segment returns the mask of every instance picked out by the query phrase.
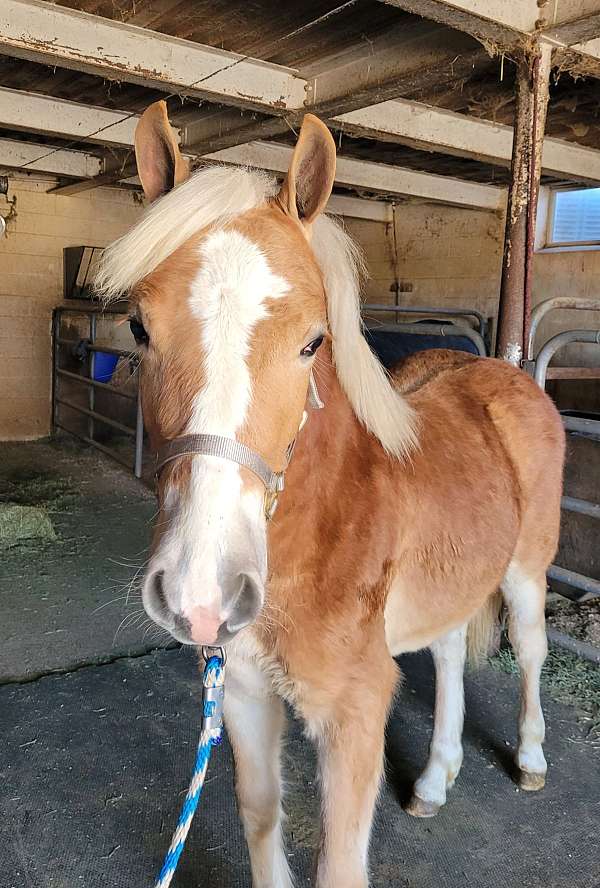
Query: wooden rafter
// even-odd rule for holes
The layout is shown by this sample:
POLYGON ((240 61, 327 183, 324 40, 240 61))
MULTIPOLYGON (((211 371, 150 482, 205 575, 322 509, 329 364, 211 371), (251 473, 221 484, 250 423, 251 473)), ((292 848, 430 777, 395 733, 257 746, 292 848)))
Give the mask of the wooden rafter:
POLYGON ((305 97, 305 82, 294 70, 188 41, 37 0, 2 0, 0 7, 0 51, 17 57, 95 74, 142 85, 232 104, 240 107, 266 110, 275 115, 284 113, 287 109, 300 107, 305 97))

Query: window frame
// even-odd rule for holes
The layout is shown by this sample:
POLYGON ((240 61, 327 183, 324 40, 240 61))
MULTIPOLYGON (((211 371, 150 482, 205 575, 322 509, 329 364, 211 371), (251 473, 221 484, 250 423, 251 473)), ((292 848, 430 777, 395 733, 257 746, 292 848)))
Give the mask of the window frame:
POLYGON ((554 225, 556 206, 556 198, 557 194, 569 191, 584 191, 598 188, 598 186, 583 187, 579 185, 566 185, 562 186, 550 186, 549 191, 548 208, 544 236, 544 244, 542 249, 551 251, 600 250, 600 239, 587 241, 580 240, 574 241, 554 241, 552 238, 554 225))

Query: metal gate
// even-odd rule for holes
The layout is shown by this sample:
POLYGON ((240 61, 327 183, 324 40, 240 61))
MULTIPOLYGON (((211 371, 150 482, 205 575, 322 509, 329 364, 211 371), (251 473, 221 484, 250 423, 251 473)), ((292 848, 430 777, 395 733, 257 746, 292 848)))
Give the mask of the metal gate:
POLYGON ((57 307, 53 314, 53 363, 52 386, 52 414, 54 427, 69 432, 132 470, 137 478, 141 478, 143 463, 143 420, 139 389, 134 393, 121 390, 108 382, 99 381, 96 377, 96 363, 98 354, 113 355, 118 359, 125 358, 137 366, 139 359, 138 353, 97 344, 97 328, 99 316, 122 314, 118 311, 104 311, 98 307, 92 305, 83 307, 57 307), (95 397, 99 391, 109 393, 111 398, 127 399, 134 403, 136 416, 135 426, 130 426, 98 411, 95 397), (133 439, 133 451, 130 459, 96 439, 97 423, 103 424, 133 439), (88 339, 71 339, 63 335, 63 319, 68 315, 79 318, 87 318, 88 339), (85 375, 81 375, 63 367, 65 354, 73 354, 78 348, 85 368, 85 375), (64 390, 66 381, 72 385, 81 386, 87 389, 86 407, 65 396, 64 390), (87 417, 87 432, 83 433, 67 423, 68 411, 73 411, 87 417))

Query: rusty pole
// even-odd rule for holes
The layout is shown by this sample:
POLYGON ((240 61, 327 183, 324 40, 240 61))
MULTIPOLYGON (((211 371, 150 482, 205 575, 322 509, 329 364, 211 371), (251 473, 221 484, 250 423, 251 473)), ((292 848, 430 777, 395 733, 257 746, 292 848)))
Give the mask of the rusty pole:
POLYGON ((549 96, 549 85, 551 70, 552 47, 548 44, 541 44, 533 62, 533 110, 531 142, 532 146, 530 166, 529 195, 527 210, 527 227, 523 327, 523 349, 527 348, 531 321, 532 301, 532 281, 538 200, 542 165, 543 145, 549 96))
POLYGON ((496 355, 519 367, 523 356, 525 332, 529 325, 528 315, 531 309, 531 271, 535 234, 535 217, 541 169, 541 158, 548 98, 548 85, 550 69, 550 47, 538 45, 533 53, 524 54, 517 63, 516 82, 516 97, 511 172, 506 221, 497 333, 496 355))

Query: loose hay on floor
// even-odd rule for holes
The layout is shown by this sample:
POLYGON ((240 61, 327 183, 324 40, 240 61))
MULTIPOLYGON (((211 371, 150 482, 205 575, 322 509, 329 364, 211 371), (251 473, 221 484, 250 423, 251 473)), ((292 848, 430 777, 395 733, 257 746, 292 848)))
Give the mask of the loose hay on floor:
POLYGON ((549 626, 567 634, 600 647, 600 598, 582 602, 571 601, 561 596, 557 596, 553 598, 549 598, 547 606, 547 621, 549 626))
POLYGON ((69 506, 78 492, 76 486, 68 478, 50 475, 46 472, 31 471, 26 469, 14 471, 6 477, 0 478, 0 504, 43 507, 50 512, 60 512, 69 506))
POLYGON ((0 503, 0 548, 7 549, 24 542, 35 540, 47 542, 53 542, 58 539, 46 507, 25 506, 13 503, 0 503))

